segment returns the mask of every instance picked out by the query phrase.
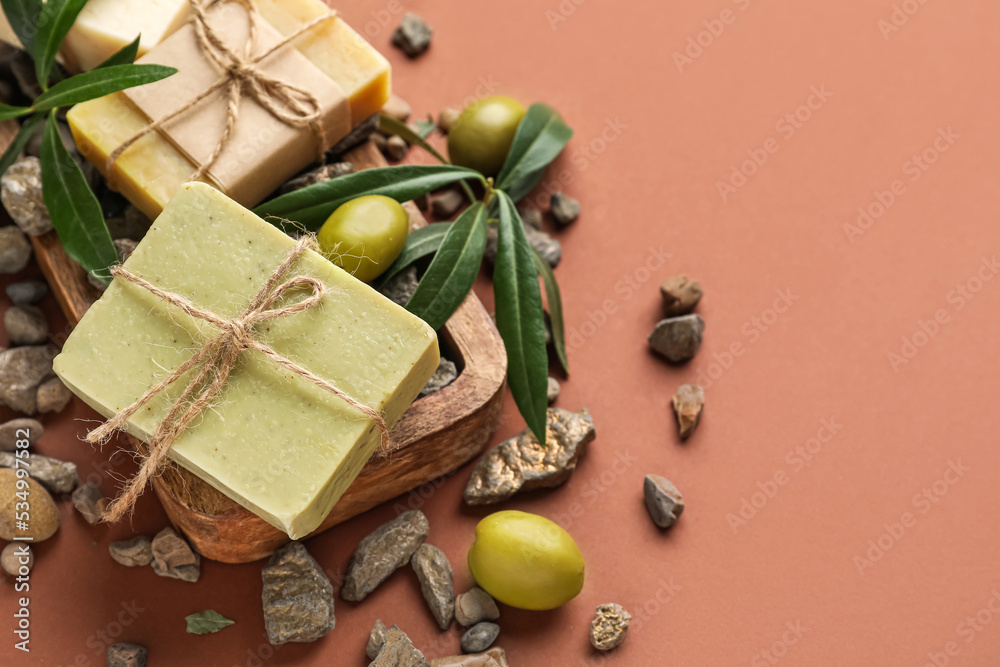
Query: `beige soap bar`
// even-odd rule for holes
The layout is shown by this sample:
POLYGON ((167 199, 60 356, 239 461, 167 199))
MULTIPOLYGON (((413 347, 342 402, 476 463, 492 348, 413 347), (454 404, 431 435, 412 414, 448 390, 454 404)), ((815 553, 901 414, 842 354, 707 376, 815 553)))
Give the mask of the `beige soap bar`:
MULTIPOLYGON (((390 92, 390 66, 386 59, 339 17, 318 25, 294 42, 294 46, 343 90, 349 101, 352 126, 357 124, 379 111, 388 99, 390 92)), ((177 190, 195 171, 196 167, 166 137, 152 132, 135 143, 119 157, 115 164, 114 180, 119 191, 151 218, 155 218, 177 190)), ((68 115, 68 121, 81 153, 103 173, 108 155, 149 123, 147 119, 121 92, 72 107, 68 115)), ((318 0, 256 0, 262 17, 283 35, 291 34, 301 26, 329 11, 328 7, 318 0)), ((270 193, 260 191, 255 198, 241 201, 244 206, 254 206, 270 193)))
MULTIPOLYGON (((256 350, 244 353, 216 403, 173 443, 171 458, 296 540, 316 529, 377 448, 380 434, 372 421, 331 394, 284 370, 256 350)), ((258 325, 257 338, 369 406, 383 411, 390 426, 398 420, 437 368, 439 357, 436 335, 428 325, 310 250, 291 270, 319 278, 329 287, 322 305, 302 313, 258 325)), ((294 241, 211 187, 196 183, 184 185, 125 264, 129 270, 226 318, 238 315, 289 251, 294 241)), ((107 417, 135 401, 144 391, 192 356, 215 331, 212 326, 190 317, 133 284, 116 279, 76 327, 53 364, 57 374, 71 389, 107 417)), ((147 440, 183 388, 184 377, 128 421, 131 434, 147 440)))

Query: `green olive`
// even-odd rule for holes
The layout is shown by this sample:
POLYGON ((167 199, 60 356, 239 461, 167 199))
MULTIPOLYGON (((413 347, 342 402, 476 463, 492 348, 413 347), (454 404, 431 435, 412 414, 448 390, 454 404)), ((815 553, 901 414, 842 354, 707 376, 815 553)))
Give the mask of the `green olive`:
POLYGON ((491 514, 478 523, 476 530, 476 539, 468 552, 468 566, 478 585, 499 601, 510 606, 530 610, 544 610, 556 608, 572 599, 581 591, 584 580, 584 561, 579 549, 571 536, 556 523, 538 515, 511 510, 491 514))
POLYGON ((499 172, 510 148, 518 126, 526 112, 524 107, 517 101, 507 96, 492 96, 473 103, 464 109, 449 132, 448 139, 448 147, 450 159, 454 164, 474 169, 488 176, 494 176, 499 172))
POLYGON ((324 223, 317 236, 321 250, 334 263, 364 282, 370 282, 383 273, 399 255, 407 239, 409 219, 405 209, 396 200, 380 195, 368 195, 351 200, 338 207, 324 223))

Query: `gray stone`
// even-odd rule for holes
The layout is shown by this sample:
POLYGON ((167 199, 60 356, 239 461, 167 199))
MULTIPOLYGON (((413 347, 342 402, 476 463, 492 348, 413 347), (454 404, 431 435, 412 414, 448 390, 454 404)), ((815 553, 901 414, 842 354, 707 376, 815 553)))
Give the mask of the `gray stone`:
POLYGON ((366 656, 371 660, 375 660, 385 643, 386 639, 387 629, 381 619, 377 619, 370 634, 366 648, 366 656))
POLYGON ((27 470, 28 476, 40 483, 49 491, 53 493, 69 493, 75 488, 78 481, 77 468, 75 464, 35 454, 26 459, 17 459, 13 452, 0 452, 0 468, 23 468, 27 470))
POLYGON ((404 123, 410 117, 412 110, 411 105, 402 98, 394 93, 392 93, 385 105, 381 108, 381 113, 404 123))
POLYGON ((685 507, 681 492, 667 479, 659 475, 650 474, 645 477, 643 489, 646 507, 654 523, 661 528, 669 528, 675 524, 685 507))
POLYGON ((547 400, 550 405, 554 403, 558 399, 561 388, 559 382, 554 378, 550 376, 548 379, 547 392, 547 400))
POLYGON ((405 306, 416 290, 418 283, 417 270, 415 266, 410 266, 397 274, 384 285, 380 288, 380 292, 392 301, 401 306, 405 306))
POLYGON ((335 627, 334 600, 332 584, 320 566, 300 542, 293 541, 275 550, 262 572, 263 586, 262 596, 266 631, 271 645, 278 645, 290 642, 312 642, 324 636, 335 627))
POLYGON ((699 282, 690 280, 686 275, 679 275, 669 278, 661 284, 660 289, 663 305, 664 314, 668 317, 674 317, 691 313, 703 296, 703 292, 699 282))
POLYGON ((466 627, 472 626, 482 621, 492 621, 498 619, 500 615, 498 607, 494 599, 480 587, 474 587, 468 591, 456 597, 455 602, 455 618, 458 623, 466 627))
POLYGON ((431 202, 431 210, 434 215, 440 218, 450 218, 461 208, 466 201, 464 194, 460 191, 454 188, 450 188, 437 195, 431 202))
POLYGON ((462 636, 460 642, 463 652, 468 653, 479 653, 487 650, 493 643, 499 634, 500 630, 499 625, 489 622, 481 622, 469 628, 462 636))
POLYGON ((451 624, 454 617, 455 601, 453 582, 453 569, 446 555, 436 547, 424 542, 411 557, 411 565, 421 585, 422 594, 440 628, 445 631, 451 624))
POLYGON ((72 494, 72 501, 76 510, 82 515, 89 525, 95 525, 101 521, 103 513, 107 506, 108 502, 101 492, 97 484, 92 482, 88 482, 77 487, 72 494))
POLYGON ((441 357, 438 368, 425 386, 421 391, 419 396, 427 396, 437 392, 453 382, 458 376, 457 368, 453 361, 441 357))
POLYGON ((384 155, 387 149, 388 136, 379 132, 376 132, 371 135, 371 141, 380 152, 384 155))
POLYGON ((143 535, 139 535, 128 540, 112 542, 109 546, 109 553, 113 560, 128 567, 142 567, 150 565, 153 561, 152 542, 150 537, 143 535))
POLYGON ((550 200, 550 209, 554 219, 559 226, 563 227, 568 225, 575 221, 579 216, 581 209, 580 203, 575 199, 566 195, 561 192, 556 192, 551 195, 550 200))
POLYGON ((10 274, 19 272, 25 268, 30 260, 32 253, 32 247, 25 235, 17 226, 10 225, 5 227, 0 227, 0 273, 10 274))
POLYGON ((384 524, 363 539, 353 553, 340 595, 345 600, 358 602, 362 600, 397 569, 407 564, 416 550, 427 538, 429 531, 429 524, 425 515, 420 510, 413 510, 402 514, 396 518, 384 524))
POLYGON ((595 617, 590 624, 590 640, 593 647, 601 651, 609 651, 619 646, 625 640, 627 631, 631 620, 631 614, 617 603, 600 604, 596 609, 595 617))
POLYGON ((652 349, 674 363, 681 363, 689 360, 696 355, 701 345, 705 324, 701 317, 694 314, 660 320, 649 337, 649 343, 652 349))
POLYGON ((44 315, 41 310, 33 306, 14 306, 7 309, 4 314, 4 325, 9 339, 12 345, 37 345, 45 342, 49 333, 49 327, 44 315))
POLYGON ((41 383, 38 388, 36 396, 36 408, 39 413, 47 413, 60 412, 68 405, 72 398, 73 394, 62 382, 59 378, 52 378, 41 383))
POLYGON ((117 252, 118 258, 120 263, 124 263, 131 255, 135 250, 138 244, 137 241, 127 238, 116 238, 113 242, 117 252))
MULTIPOLYGON (((547 233, 524 224, 527 241, 550 266, 554 268, 560 263, 562 255, 561 244, 547 233)), ((487 240, 484 252, 485 258, 491 263, 495 263, 498 245, 498 231, 496 225, 490 225, 487 230, 487 240)))
POLYGON ((497 503, 508 499, 518 492, 558 486, 568 480, 588 445, 596 437, 593 422, 588 410, 572 412, 559 408, 550 408, 547 415, 546 442, 543 447, 529 428, 491 449, 476 465, 464 493, 465 502, 471 506, 497 503))
POLYGON ((415 648, 407 636, 397 626, 393 625, 387 630, 385 641, 379 653, 369 667, 430 667, 421 652, 415 648))
POLYGON ((147 649, 139 645, 128 643, 119 643, 113 645, 108 648, 107 657, 107 663, 108 667, 147 667, 147 649))
POLYGON ((532 208, 521 208, 519 211, 522 221, 526 226, 538 230, 542 230, 543 226, 543 215, 538 209, 532 208))
POLYGON ((686 439, 694 431, 700 420, 705 402, 704 390, 699 385, 681 385, 672 399, 672 407, 677 419, 679 435, 682 439, 686 439))
POLYGON ((23 306, 35 304, 42 300, 48 291, 48 286, 45 281, 37 280, 30 280, 9 284, 6 288, 7 295, 15 305, 23 306))
MULTIPOLYGON (((31 156, 40 156, 45 127, 44 123, 37 127, 36 131, 29 140, 24 149, 25 154, 31 156)), ((68 125, 61 121, 57 123, 58 131, 63 144, 67 151, 74 156, 77 154, 77 147, 71 131, 68 125)))
POLYGON ((409 144, 401 137, 397 135, 392 135, 387 140, 383 152, 389 160, 398 162, 404 158, 409 150, 409 144))
POLYGON ((308 172, 289 181, 281 188, 281 193, 286 194, 318 183, 325 182, 344 175, 350 174, 354 172, 354 166, 352 162, 344 161, 325 165, 308 172))
POLYGON ((392 38, 393 45, 401 49, 408 57, 413 58, 420 56, 430 47, 433 31, 423 19, 416 13, 408 12, 403 17, 399 27, 395 31, 392 38))
POLYGON ((509 667, 504 650, 499 647, 494 647, 482 653, 468 655, 450 656, 436 659, 431 662, 431 667, 509 667))
POLYGON ((178 579, 192 583, 197 582, 200 577, 200 555, 193 551, 188 543, 175 532, 172 528, 168 527, 159 532, 151 541, 152 561, 152 567, 155 573, 160 576, 178 579))
POLYGON ((353 129, 327 152, 327 155, 340 156, 349 151, 368 139, 378 128, 378 124, 379 114, 373 114, 354 127, 353 129))
POLYGON ((28 235, 40 235, 52 230, 52 223, 43 199, 41 168, 39 157, 25 156, 16 161, 0 178, 0 200, 16 224, 28 235))
POLYGON ((52 362, 58 351, 53 345, 44 346, 27 346, 12 348, 0 353, 0 401, 20 412, 31 415, 36 413, 37 406, 37 387, 46 379, 52 376, 52 362))
POLYGON ((29 443, 29 448, 33 446, 43 434, 44 428, 41 423, 34 419, 28 418, 17 418, 0 424, 0 451, 11 452, 15 451, 17 441, 26 439, 29 443))
POLYGON ((110 218, 105 222, 113 239, 125 238, 140 242, 148 231, 152 224, 151 220, 136 207, 130 204, 125 209, 123 215, 119 217, 110 218))

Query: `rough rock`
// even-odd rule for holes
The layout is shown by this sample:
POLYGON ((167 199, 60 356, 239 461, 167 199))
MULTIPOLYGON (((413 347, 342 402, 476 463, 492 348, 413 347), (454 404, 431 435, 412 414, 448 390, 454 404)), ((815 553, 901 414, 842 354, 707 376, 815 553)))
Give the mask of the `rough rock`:
POLYGON ((664 314, 668 317, 674 317, 688 314, 692 312, 704 294, 699 282, 691 280, 685 275, 677 275, 669 278, 661 284, 660 289, 663 305, 664 314))
POLYGON ((409 118, 412 112, 411 105, 393 92, 384 106, 382 107, 381 112, 386 115, 397 120, 404 122, 409 118))
POLYGON ((340 156, 354 148, 369 138, 378 128, 379 114, 374 114, 357 125, 346 135, 333 146, 326 154, 335 156, 340 156))
POLYGON ((29 442, 29 448, 33 446, 43 434, 44 428, 41 423, 34 419, 28 418, 17 418, 6 422, 0 425, 0 451, 9 452, 15 451, 17 440, 27 439, 29 442))
POLYGON ((9 542, 0 552, 0 567, 3 571, 12 576, 17 576, 21 574, 20 569, 24 566, 29 574, 34 565, 34 555, 29 545, 25 542, 9 542))
POLYGON ((438 368, 421 391, 419 396, 426 396, 434 393, 442 389, 453 382, 458 376, 457 366, 451 361, 442 357, 440 360, 438 368))
POLYGON ((581 209, 580 203, 575 199, 566 195, 561 192, 556 192, 551 195, 550 200, 550 210, 557 224, 561 227, 567 226, 575 221, 579 216, 581 209))
POLYGON ((120 263, 126 262, 138 245, 137 241, 127 238, 114 238, 113 243, 117 252, 118 258, 120 263))
POLYGON ((434 215, 440 218, 450 218, 459 210, 466 201, 465 195, 457 189, 452 188, 444 191, 435 197, 431 202, 431 210, 434 215))
POLYGON ((109 553, 113 560, 128 567, 141 567, 150 565, 153 559, 152 546, 152 541, 150 537, 143 535, 139 535, 128 540, 112 542, 109 546, 109 553))
POLYGON ((590 625, 590 641, 593 647, 601 651, 606 651, 616 648, 625 640, 631 617, 630 613, 618 604, 609 603, 600 605, 596 609, 596 614, 590 625))
POLYGON ((411 266, 401 271, 380 288, 380 292, 392 301, 404 307, 416 290, 418 283, 417 270, 415 266, 411 266))
POLYGON ((39 158, 32 156, 26 156, 17 160, 0 178, 0 199, 12 219, 23 232, 32 236, 44 234, 52 229, 52 223, 43 199, 41 166, 39 158))
POLYGON ((416 550, 426 539, 429 533, 429 524, 425 515, 420 510, 413 510, 402 514, 379 527, 361 541, 352 556, 340 595, 345 601, 361 601, 383 581, 397 569, 407 564, 416 550))
POLYGON ((49 538, 58 530, 60 523, 58 510, 50 495, 40 483, 30 478, 26 479, 28 486, 27 493, 30 506, 30 515, 26 526, 17 520, 17 514, 23 512, 23 508, 19 511, 16 506, 18 502, 23 502, 23 498, 17 496, 16 484, 17 480, 16 472, 11 469, 0 469, 0 539, 11 541, 15 536, 32 538, 35 543, 49 538))
POLYGON ((315 184, 328 181, 341 176, 349 174, 354 172, 354 164, 348 161, 342 161, 325 165, 295 178, 287 182, 281 189, 281 193, 284 194, 315 184))
POLYGON ((393 625, 387 630, 385 641, 379 653, 369 667, 430 667, 421 652, 415 648, 407 636, 397 626, 393 625))
POLYGON ((366 654, 369 660, 374 660, 378 655, 385 643, 386 639, 387 629, 381 619, 377 619, 370 634, 366 648, 366 654))
POLYGON ((488 649, 496 639, 500 631, 499 625, 489 622, 481 622, 470 628, 462 635, 460 643, 463 652, 468 653, 479 653, 488 649))
POLYGON ((652 349, 674 363, 681 363, 689 360, 696 355, 701 345, 705 324, 701 317, 694 314, 660 320, 649 337, 649 343, 652 349))
POLYGON ((559 382, 554 378, 550 376, 548 379, 547 392, 547 398, 549 405, 553 404, 558 398, 561 388, 559 382))
POLYGON ((19 272, 27 266, 32 254, 32 247, 25 235, 18 227, 10 225, 5 227, 0 227, 0 273, 10 274, 19 272))
POLYGON ((18 466, 16 455, 12 452, 0 452, 0 468, 16 469, 20 467, 26 469, 30 477, 40 483, 51 493, 68 493, 74 489, 78 480, 76 464, 70 462, 66 462, 36 454, 32 455, 18 466))
POLYGON ((443 133, 449 133, 461 114, 461 111, 452 107, 444 107, 439 113, 437 123, 438 127, 443 133))
POLYGON ((698 385, 681 385, 672 399, 672 407, 677 419, 679 434, 682 440, 688 438, 699 423, 705 402, 705 396, 703 388, 698 385))
POLYGON ((494 599, 484 590, 478 587, 474 587, 468 591, 456 597, 455 602, 455 620, 463 626, 469 627, 483 621, 492 621, 499 618, 500 612, 494 599))
MULTIPOLYGON (((554 268, 560 263, 562 255, 561 243, 547 233, 524 224, 525 232, 528 242, 549 265, 554 268)), ((487 240, 484 252, 485 258, 491 263, 495 263, 498 244, 498 233, 496 225, 490 225, 487 230, 487 240)))
POLYGON ((49 333, 49 327, 44 315, 41 310, 33 306, 14 306, 7 309, 4 314, 4 325, 11 345, 38 345, 45 342, 49 333))
POLYGON ((409 144, 401 137, 397 135, 392 135, 386 141, 383 152, 389 160, 398 162, 404 158, 409 150, 409 144))
POLYGON ((130 204, 125 209, 122 216, 107 219, 106 224, 113 239, 125 238, 140 242, 152 225, 152 221, 135 206, 130 204))
POLYGON ((433 31, 423 19, 416 13, 408 12, 403 17, 401 23, 392 36, 392 44, 401 49, 408 57, 413 58, 420 56, 430 47, 433 31))
POLYGON ((113 645, 108 648, 107 657, 107 663, 108 667, 147 667, 147 649, 139 645, 128 643, 119 643, 113 645))
POLYGON ((433 660, 430 664, 430 667, 509 667, 504 650, 499 647, 493 647, 483 653, 446 657, 433 660))
POLYGON ((595 430, 590 413, 585 409, 573 412, 558 408, 549 408, 547 416, 546 445, 542 446, 529 428, 491 449, 479 462, 473 472, 464 494, 466 504, 477 505, 497 503, 508 499, 518 492, 559 486, 567 480, 575 469, 579 459, 595 436, 595 430))
POLYGON ((159 532, 153 539, 151 545, 153 570, 160 576, 178 579, 189 582, 197 582, 200 576, 200 555, 194 552, 186 541, 178 535, 173 528, 168 527, 159 532))
POLYGON ((103 511, 107 506, 108 502, 101 492, 97 484, 92 482, 88 482, 77 487, 72 494, 72 501, 75 507, 90 525, 95 525, 101 520, 103 511))
POLYGON ((41 280, 28 280, 9 284, 6 288, 6 292, 8 296, 15 305, 22 306, 35 304, 42 300, 48 291, 48 286, 46 282, 41 280))
POLYGON ((371 136, 371 140, 374 145, 383 155, 386 153, 387 147, 388 136, 379 132, 374 132, 371 136))
POLYGON ((52 362, 58 351, 53 345, 44 346, 27 346, 12 348, 0 353, 0 401, 20 412, 27 414, 35 414, 37 405, 36 400, 37 389, 40 383, 53 375, 52 362))
POLYGON ((680 491, 667 479, 659 475, 650 474, 645 477, 643 487, 645 504, 652 520, 659 528, 669 528, 674 525, 684 510, 684 502, 680 491))
POLYGON ((421 592, 440 628, 445 631, 451 624, 454 617, 455 601, 453 582, 453 569, 446 555, 440 549, 424 542, 411 557, 411 565, 421 585, 421 592))
POLYGON ((540 210, 528 207, 518 209, 523 223, 527 226, 540 231, 543 227, 543 216, 540 210))
POLYGON ((333 587, 329 579, 320 566, 300 542, 294 541, 276 549, 262 572, 263 586, 262 596, 266 631, 271 645, 277 645, 292 642, 312 642, 324 636, 335 627, 333 587))
POLYGON ((72 398, 72 392, 57 378, 52 378, 39 385, 36 396, 36 408, 39 413, 49 413, 62 411, 68 404, 72 398))

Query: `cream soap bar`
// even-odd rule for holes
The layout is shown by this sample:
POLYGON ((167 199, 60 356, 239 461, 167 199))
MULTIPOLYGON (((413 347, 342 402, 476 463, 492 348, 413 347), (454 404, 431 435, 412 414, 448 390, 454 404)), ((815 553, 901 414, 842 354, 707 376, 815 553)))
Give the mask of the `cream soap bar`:
MULTIPOLYGON (((217 400, 174 443, 169 454, 176 462, 297 540, 317 528, 378 447, 380 433, 372 420, 328 392, 284 370, 255 349, 244 353, 217 400)), ((437 368, 439 357, 436 335, 427 324, 312 251, 307 251, 287 275, 306 274, 320 279, 329 288, 319 307, 257 325, 257 338, 366 405, 382 410, 390 427, 397 422, 437 368)), ((235 318, 287 255, 294 241, 207 184, 192 183, 183 185, 124 266, 153 284, 184 296, 222 317, 235 318)), ((218 330, 189 316, 136 285, 116 278, 72 333, 53 365, 58 376, 98 412, 108 417, 131 404, 149 388, 191 357, 218 330)), ((182 378, 128 421, 129 433, 147 440, 188 380, 182 378)))
MULTIPOLYGON (((342 89, 349 102, 352 126, 379 112, 390 96, 390 67, 388 61, 362 37, 338 17, 324 22, 293 42, 294 46, 342 89)), ((195 172, 196 166, 166 138, 158 133, 150 133, 135 143, 115 161, 114 178, 118 190, 150 218, 155 218, 177 190, 195 172)), ((68 114, 69 124, 81 153, 104 174, 108 155, 148 124, 148 120, 122 92, 74 106, 68 114)), ((257 7, 262 17, 283 35, 287 35, 330 10, 318 0, 257 0, 257 7)), ((255 200, 241 201, 244 206, 254 206, 270 193, 261 191, 255 200)))

